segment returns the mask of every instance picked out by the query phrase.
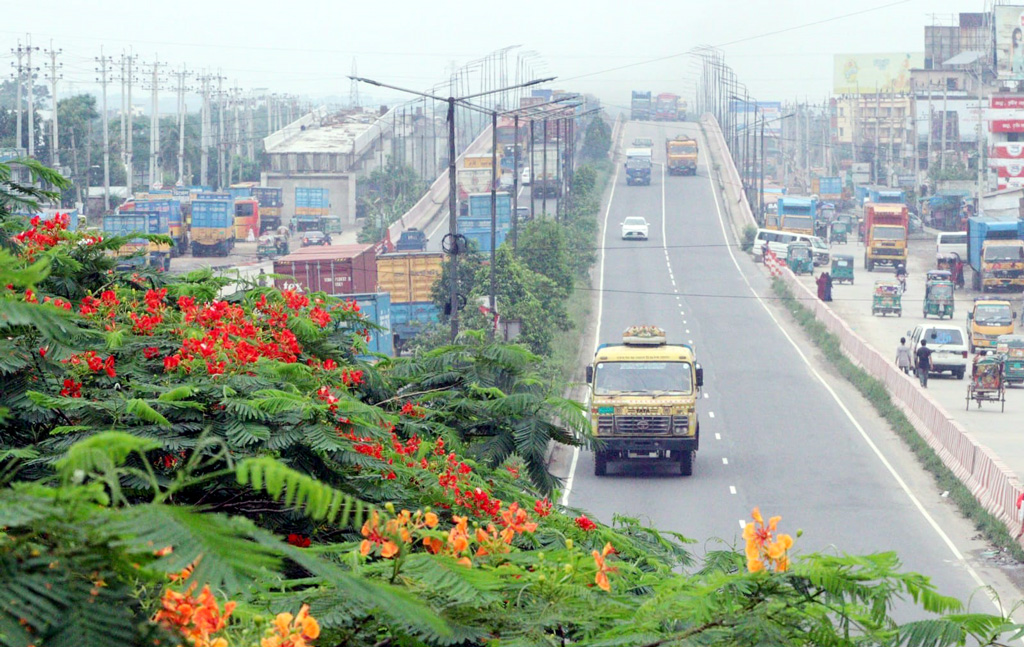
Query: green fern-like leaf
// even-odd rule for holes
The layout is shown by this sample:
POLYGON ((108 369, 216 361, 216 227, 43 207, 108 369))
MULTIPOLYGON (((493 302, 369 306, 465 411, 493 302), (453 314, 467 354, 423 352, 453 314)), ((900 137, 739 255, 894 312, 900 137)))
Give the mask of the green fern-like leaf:
POLYGON ((145 401, 141 399, 133 398, 127 401, 126 406, 127 412, 150 424, 154 424, 170 428, 172 425, 166 418, 154 409, 145 401))
POLYGON ((287 506, 303 509, 310 518, 345 525, 351 522, 355 525, 362 523, 364 513, 372 507, 355 498, 334 489, 301 472, 296 471, 269 457, 262 457, 243 460, 236 466, 236 476, 240 484, 249 485, 255 489, 264 491, 287 506))
POLYGON ((77 472, 109 472, 118 466, 122 465, 129 455, 136 453, 143 455, 147 452, 159 448, 162 444, 156 440, 143 438, 117 431, 108 431, 89 436, 71 446, 65 456, 56 462, 56 466, 63 479, 68 480, 77 472))

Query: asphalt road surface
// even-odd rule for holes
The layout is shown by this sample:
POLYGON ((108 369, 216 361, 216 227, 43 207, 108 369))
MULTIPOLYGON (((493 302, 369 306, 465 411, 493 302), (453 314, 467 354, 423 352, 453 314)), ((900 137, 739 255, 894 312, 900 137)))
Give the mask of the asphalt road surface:
MULTIPOLYGON (((807 344, 788 324, 778 325, 779 312, 753 295, 770 295, 767 279, 742 255, 726 246, 728 226, 708 175, 706 144, 702 138, 698 176, 669 176, 663 172, 664 140, 681 132, 699 137, 697 124, 627 123, 621 142, 649 136, 655 140, 652 186, 629 187, 620 168, 605 216, 604 253, 594 287, 599 289, 597 342, 618 343, 626 326, 649 323, 666 329, 670 341, 693 342, 706 379, 699 407, 701 437, 692 477, 680 477, 667 465, 611 463, 606 477, 595 477, 593 455, 585 450, 574 457, 564 502, 610 523, 615 513, 638 517, 657 527, 678 532, 702 542, 716 538, 739 543, 741 527, 755 505, 767 515, 783 515, 782 531, 803 530, 796 552, 839 551, 853 554, 896 550, 908 569, 932 576, 941 590, 965 601, 978 589, 985 565, 962 559, 956 545, 971 530, 946 509, 933 514, 939 493, 913 491, 908 481, 927 488, 932 482, 915 465, 891 461, 872 438, 887 434, 862 402, 846 404, 852 392, 836 376, 819 377, 814 358, 804 359, 807 344), (650 224, 649 241, 621 241, 619 224, 628 216, 644 216, 650 224), (942 526, 954 526, 951 540, 942 526)), ((991 613, 996 608, 980 593, 972 601, 972 610, 991 613)))

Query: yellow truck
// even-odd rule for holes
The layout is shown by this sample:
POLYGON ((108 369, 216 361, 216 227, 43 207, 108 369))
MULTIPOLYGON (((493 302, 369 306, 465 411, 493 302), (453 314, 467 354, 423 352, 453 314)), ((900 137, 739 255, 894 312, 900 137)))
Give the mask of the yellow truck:
POLYGON ((908 251, 907 247, 909 215, 907 207, 902 204, 880 203, 867 203, 864 207, 864 219, 862 224, 861 237, 865 247, 864 266, 869 271, 873 271, 876 265, 890 265, 894 267, 900 264, 906 266, 908 251))
POLYGON ((586 367, 586 379, 590 387, 590 409, 592 429, 595 440, 595 476, 606 475, 608 462, 641 459, 671 463, 684 477, 692 474, 694 456, 699 446, 699 425, 696 407, 703 380, 703 369, 696 363, 693 348, 684 344, 667 344, 665 331, 654 326, 632 326, 624 332, 621 344, 604 344, 598 348, 593 363, 586 367))
POLYGON ((694 138, 684 135, 679 135, 672 139, 666 140, 667 169, 670 175, 696 175, 698 154, 698 143, 694 138))
POLYGON ((998 299, 977 298, 967 314, 967 320, 969 335, 969 345, 971 353, 981 350, 995 350, 997 346, 997 341, 1000 336, 1013 333, 1016 316, 1009 301, 998 299))

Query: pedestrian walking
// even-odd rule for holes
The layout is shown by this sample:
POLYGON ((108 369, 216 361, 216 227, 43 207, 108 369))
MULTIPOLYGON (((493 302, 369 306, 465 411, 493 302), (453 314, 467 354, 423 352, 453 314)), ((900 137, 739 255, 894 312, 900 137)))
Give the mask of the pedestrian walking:
POLYGON ((899 346, 897 347, 896 356, 896 364, 905 374, 909 374, 912 363, 911 349, 907 346, 905 337, 901 337, 899 346))
POLYGON ((816 280, 817 288, 817 295, 820 300, 825 301, 826 297, 827 281, 826 273, 822 272, 816 280))
POLYGON ((826 278, 825 285, 825 302, 832 302, 832 294, 833 280, 829 272, 825 272, 824 274, 826 278))
POLYGON ((932 353, 931 349, 927 348, 927 343, 925 339, 921 339, 920 346, 916 352, 917 364, 917 375, 923 388, 927 388, 928 378, 931 364, 930 357, 932 353))

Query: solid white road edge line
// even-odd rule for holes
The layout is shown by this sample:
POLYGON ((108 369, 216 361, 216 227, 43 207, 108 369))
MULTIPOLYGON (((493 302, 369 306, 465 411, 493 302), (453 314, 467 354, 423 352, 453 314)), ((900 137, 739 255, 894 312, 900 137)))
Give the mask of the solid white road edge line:
MULTIPOLYGON (((975 582, 983 589, 1000 614, 1006 614, 999 600, 985 583, 948 536, 928 512, 900 475, 859 423, 838 395, 815 368, 796 342, 788 333, 762 298, 751 285, 729 244, 729 239, 714 179, 709 171, 708 177, 715 203, 717 215, 727 251, 744 282, 783 335, 789 342, 810 371, 828 392, 870 448, 896 481, 915 507, 941 539, 975 582)), ((706 150, 708 141, 702 136, 706 150)))
MULTIPOLYGON (((606 256, 605 242, 610 211, 613 201, 619 173, 619 166, 615 163, 615 170, 612 180, 612 185, 602 224, 601 234, 597 318, 595 333, 595 342, 594 353, 598 352, 597 348, 600 344, 601 319, 603 313, 605 255, 606 256)), ((573 452, 569 472, 561 499, 561 505, 566 507, 571 493, 580 453, 579 446, 573 448, 573 452)), ((619 136, 620 142, 616 143, 616 150, 618 150, 624 127, 620 131, 619 136)))

